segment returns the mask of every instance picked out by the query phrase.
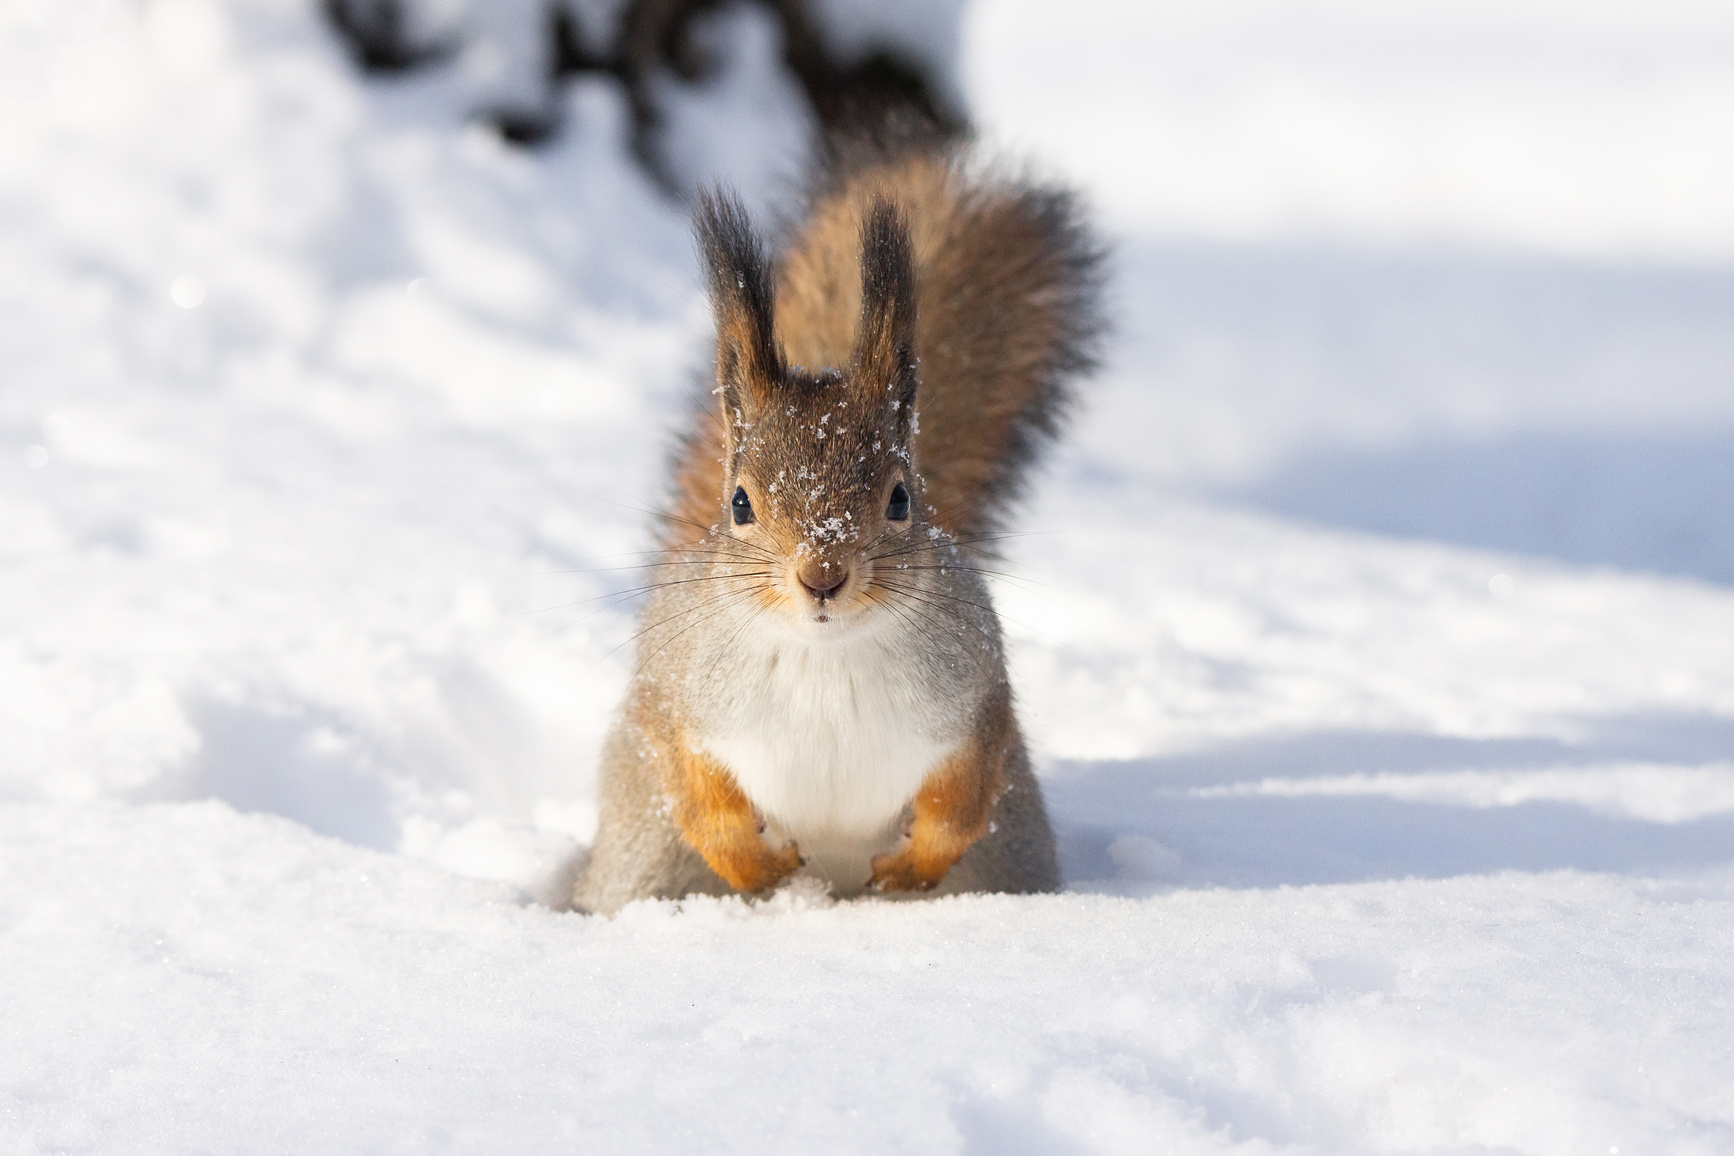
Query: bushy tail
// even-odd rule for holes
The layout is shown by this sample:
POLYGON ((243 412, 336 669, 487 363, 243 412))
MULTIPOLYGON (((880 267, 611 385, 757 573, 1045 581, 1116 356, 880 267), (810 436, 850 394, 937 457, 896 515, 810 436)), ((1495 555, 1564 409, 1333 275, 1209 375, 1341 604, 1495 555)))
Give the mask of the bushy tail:
MULTIPOLYGON (((921 367, 915 456, 934 523, 954 536, 970 541, 1001 527, 1042 449, 1054 438, 1071 401, 1074 381, 1093 368, 1103 325, 1100 312, 1102 250, 1086 228, 1070 191, 973 165, 959 147, 940 140, 906 140, 899 144, 860 140, 833 146, 833 160, 775 277, 774 332, 786 363, 814 369, 849 364, 862 311, 860 262, 864 220, 880 199, 890 200, 908 221, 915 263, 917 302, 916 351, 921 367)), ((676 499, 665 533, 671 546, 703 533, 721 511, 723 441, 718 406, 708 403, 678 454, 676 499)))
POLYGON ((1072 399, 1074 381, 1094 367, 1103 324, 1100 312, 1102 250, 1086 228, 1070 191, 972 165, 955 147, 859 145, 839 147, 828 179, 778 270, 776 330, 791 363, 812 367, 845 364, 854 346, 860 302, 861 221, 880 196, 897 203, 910 222, 917 281, 916 351, 922 365, 915 453, 935 522, 952 535, 972 537, 998 528, 1021 491, 1040 451, 1054 438, 1072 399))

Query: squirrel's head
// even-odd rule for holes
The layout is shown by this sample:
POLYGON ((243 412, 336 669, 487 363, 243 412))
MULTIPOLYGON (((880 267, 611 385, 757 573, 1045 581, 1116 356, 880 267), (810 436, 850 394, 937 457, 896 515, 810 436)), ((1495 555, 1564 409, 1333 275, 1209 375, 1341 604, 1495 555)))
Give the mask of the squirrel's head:
POLYGON ((854 347, 846 365, 815 367, 789 366, 775 334, 774 291, 766 255, 737 198, 706 193, 701 198, 696 220, 716 323, 716 390, 725 432, 724 483, 718 532, 735 538, 744 569, 761 563, 768 572, 762 598, 809 628, 856 619, 898 588, 890 561, 928 541, 913 450, 918 367, 914 345, 916 292, 907 225, 896 206, 877 198, 864 215, 861 233, 861 313, 854 347))

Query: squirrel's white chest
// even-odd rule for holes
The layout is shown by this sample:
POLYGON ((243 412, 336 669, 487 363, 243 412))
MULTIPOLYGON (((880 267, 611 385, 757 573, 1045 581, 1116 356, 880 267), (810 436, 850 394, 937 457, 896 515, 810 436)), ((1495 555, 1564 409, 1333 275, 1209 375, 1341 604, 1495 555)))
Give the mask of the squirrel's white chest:
POLYGON ((704 747, 730 769, 738 783, 774 828, 800 841, 880 841, 930 771, 960 744, 961 736, 932 689, 921 684, 891 646, 871 636, 818 643, 769 638, 737 655, 729 674, 730 692, 710 719, 704 747))

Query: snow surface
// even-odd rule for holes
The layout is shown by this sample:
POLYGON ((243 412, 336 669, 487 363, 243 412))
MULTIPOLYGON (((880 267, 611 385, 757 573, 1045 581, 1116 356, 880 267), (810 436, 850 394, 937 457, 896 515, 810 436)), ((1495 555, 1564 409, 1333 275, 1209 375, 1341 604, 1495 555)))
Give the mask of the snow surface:
MULTIPOLYGON (((961 12, 960 87, 989 132, 1083 182, 1116 230, 1115 352, 1012 544, 998 595, 1072 890, 1056 897, 837 904, 818 894, 636 906, 608 921, 556 910, 594 825, 594 750, 631 666, 634 565, 707 330, 685 218, 625 159, 621 94, 605 79, 572 86, 560 141, 523 153, 474 126, 474 60, 387 82, 362 82, 301 0, 17 0, 0 7, 0 1075, 0 1151, 235 1151, 1734 1152, 1734 266, 1734 26, 1720 5, 1242 3, 1048 6, 981 0, 961 12)), ((727 171, 772 204, 803 124, 786 83, 739 68, 673 102, 673 136, 694 177, 727 171)), ((768 55, 767 21, 736 11, 715 27, 740 53, 768 55)))

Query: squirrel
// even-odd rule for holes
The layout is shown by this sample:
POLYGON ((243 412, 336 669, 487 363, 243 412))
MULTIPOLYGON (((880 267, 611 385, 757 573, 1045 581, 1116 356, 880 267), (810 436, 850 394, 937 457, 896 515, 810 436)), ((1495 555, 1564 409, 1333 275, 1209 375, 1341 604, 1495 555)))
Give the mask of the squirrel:
POLYGON ((1069 191, 990 169, 957 144, 838 147, 785 254, 775 267, 737 197, 721 189, 700 194, 694 218, 716 329, 713 397, 680 447, 655 583, 643 611, 639 666, 601 754, 599 829, 572 898, 577 909, 606 914, 638 898, 765 892, 799 872, 825 879, 834 895, 1054 891, 1061 885, 1053 835, 1014 711, 999 624, 978 559, 1000 532, 1040 451, 1055 437, 1077 379, 1096 365, 1102 254, 1069 191))

